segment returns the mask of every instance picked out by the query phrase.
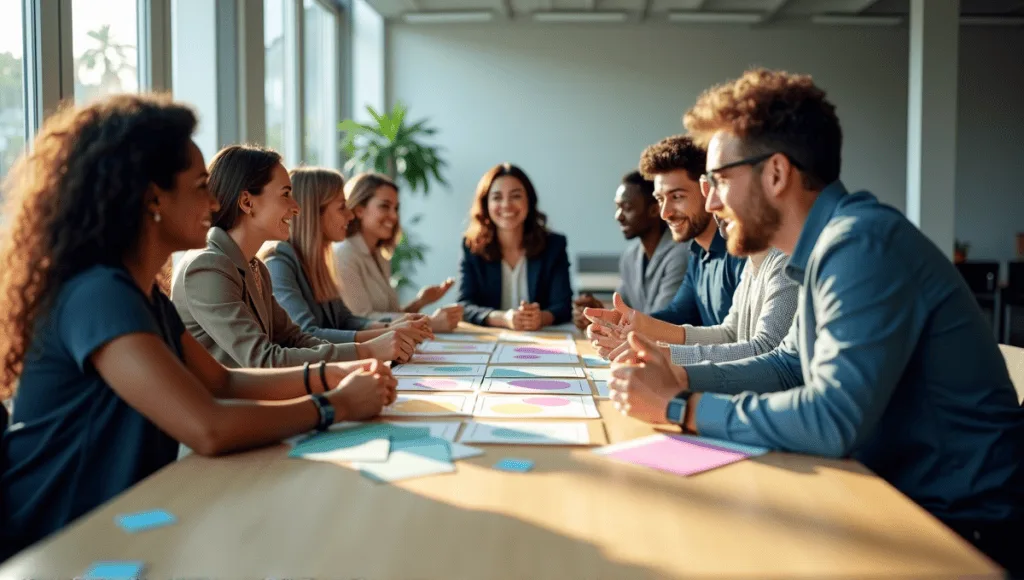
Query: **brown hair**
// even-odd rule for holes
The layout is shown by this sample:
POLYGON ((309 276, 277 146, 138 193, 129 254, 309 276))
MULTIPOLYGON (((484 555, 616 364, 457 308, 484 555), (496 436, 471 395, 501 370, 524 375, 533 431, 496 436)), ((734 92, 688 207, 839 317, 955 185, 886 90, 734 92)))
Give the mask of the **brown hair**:
POLYGON ((684 135, 670 136, 657 143, 649 146, 643 151, 639 165, 639 170, 643 177, 649 180, 653 180, 655 176, 679 170, 685 170, 692 180, 697 181, 706 170, 706 151, 705 146, 696 144, 691 137, 684 135))
POLYGON ((464 235, 466 245, 474 255, 478 255, 489 261, 497 261, 501 259, 501 251, 497 236, 497 230, 490 217, 487 206, 487 199, 494 181, 503 176, 515 177, 522 183, 527 194, 528 212, 524 225, 522 245, 528 258, 535 258, 545 249, 549 231, 546 226, 547 216, 539 210, 537 193, 531 181, 522 169, 509 163, 503 163, 493 167, 484 174, 478 184, 470 212, 470 223, 464 235))
POLYGON ((189 167, 191 138, 197 122, 193 110, 162 95, 117 95, 87 106, 63 108, 45 121, 29 153, 20 157, 5 180, 6 218, 0 248, 0 400, 12 395, 37 329, 37 322, 47 315, 66 281, 94 265, 120 265, 128 252, 138 243, 146 207, 146 196, 152 185, 168 190, 174 187, 176 175, 189 167))
POLYGON ((839 178, 841 162, 842 133, 834 105, 826 99, 826 93, 814 85, 810 76, 753 68, 734 81, 713 87, 704 92, 683 119, 686 127, 698 142, 705 146, 716 132, 725 131, 739 138, 743 144, 743 154, 752 156, 765 153, 778 152, 783 154, 802 172, 804 187, 818 191, 839 178))
MULTIPOLYGON (((366 172, 357 175, 350 179, 344 187, 344 192, 348 206, 353 210, 357 207, 365 207, 374 196, 380 187, 387 186, 398 191, 398 187, 394 180, 380 173, 366 172)), ((380 242, 379 246, 391 254, 400 239, 401 233, 401 222, 396 223, 395 229, 391 237, 380 242)), ((347 228, 347 236, 351 237, 361 232, 361 221, 355 216, 347 228)))
POLYGON ((246 191, 253 195, 260 195, 264 187, 270 182, 274 168, 281 164, 281 156, 273 150, 253 145, 231 145, 220 150, 209 163, 209 189, 219 201, 220 209, 213 215, 213 225, 227 231, 236 225, 242 212, 238 202, 242 192, 246 191))
POLYGON ((300 206, 309 209, 301 212, 292 222, 289 241, 295 250, 317 301, 322 303, 339 297, 338 279, 331 256, 330 242, 324 237, 322 223, 324 208, 338 197, 344 195, 345 182, 341 173, 331 169, 311 167, 302 167, 291 171, 293 197, 300 206))

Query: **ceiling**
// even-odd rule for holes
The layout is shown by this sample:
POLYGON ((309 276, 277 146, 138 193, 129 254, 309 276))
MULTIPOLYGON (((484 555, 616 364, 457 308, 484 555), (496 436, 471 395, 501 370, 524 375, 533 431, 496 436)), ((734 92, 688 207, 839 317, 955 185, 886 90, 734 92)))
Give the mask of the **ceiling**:
MULTIPOLYGON (((630 22, 667 20, 701 23, 741 23, 763 25, 798 22, 814 22, 829 24, 905 25, 911 0, 367 0, 375 9, 388 19, 404 18, 408 21, 469 22, 491 20, 536 20, 590 22, 630 22), (561 18, 566 13, 572 14, 567 18, 561 18)), ((1024 0, 959 0, 965 23, 1024 26, 1024 0)))

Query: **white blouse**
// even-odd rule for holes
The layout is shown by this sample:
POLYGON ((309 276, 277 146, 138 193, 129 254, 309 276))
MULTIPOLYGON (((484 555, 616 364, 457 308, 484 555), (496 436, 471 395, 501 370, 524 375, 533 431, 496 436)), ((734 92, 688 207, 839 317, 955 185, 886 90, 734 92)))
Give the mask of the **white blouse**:
POLYGON ((517 309, 522 301, 529 302, 527 274, 527 259, 523 255, 515 267, 511 267, 502 259, 502 281, 501 310, 517 309))

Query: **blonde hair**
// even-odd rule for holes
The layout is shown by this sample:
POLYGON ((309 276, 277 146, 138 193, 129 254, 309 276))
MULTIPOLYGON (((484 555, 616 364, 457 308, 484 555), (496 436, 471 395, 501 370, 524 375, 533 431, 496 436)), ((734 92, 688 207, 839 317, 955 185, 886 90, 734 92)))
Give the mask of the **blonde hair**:
POLYGON ((324 208, 342 194, 345 187, 344 177, 336 170, 314 167, 303 167, 292 170, 290 174, 293 189, 292 194, 297 203, 304 208, 308 208, 293 219, 291 226, 290 242, 295 250, 312 289, 317 303, 339 298, 340 281, 331 258, 331 245, 324 235, 322 225, 324 208))
MULTIPOLYGON (((385 175, 378 173, 367 172, 356 175, 343 187, 348 207, 354 210, 358 206, 365 207, 373 197, 380 187, 387 186, 394 188, 398 193, 398 186, 394 181, 385 175)), ((401 237, 401 228, 400 223, 396 223, 394 231, 391 237, 380 241, 379 245, 384 251, 385 257, 390 258, 401 237)), ((349 224, 347 231, 349 237, 356 235, 361 231, 361 222, 356 216, 349 224)))

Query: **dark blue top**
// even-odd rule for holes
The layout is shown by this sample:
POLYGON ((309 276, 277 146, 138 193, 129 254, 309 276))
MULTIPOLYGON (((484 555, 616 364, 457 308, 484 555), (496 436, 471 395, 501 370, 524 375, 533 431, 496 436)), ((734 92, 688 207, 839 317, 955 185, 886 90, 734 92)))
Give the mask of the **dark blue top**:
MULTIPOLYGON (((539 304, 541 309, 551 312, 554 317, 554 324, 560 324, 571 320, 573 293, 570 280, 566 238, 559 234, 549 232, 545 247, 541 254, 527 260, 527 278, 529 299, 539 304)), ((483 326, 488 315, 501 307, 502 287, 501 260, 489 261, 481 256, 471 253, 464 240, 463 254, 460 265, 459 303, 464 306, 464 321, 483 326)))
POLYGON ((121 399, 103 380, 88 360, 95 351, 118 337, 138 333, 156 334, 181 358, 181 338, 186 329, 169 299, 154 287, 150 302, 124 268, 94 266, 65 283, 48 315, 38 320, 36 337, 26 358, 15 397, 11 424, 0 441, 6 469, 0 478, 0 515, 6 537, 0 544, 0 560, 60 529, 78 517, 95 508, 176 459, 179 444, 121 399))
POLYGON ((684 280, 669 306, 652 314, 654 318, 677 325, 713 326, 722 324, 732 304, 733 295, 740 282, 742 272, 747 260, 743 257, 732 256, 727 252, 725 240, 716 229, 710 248, 706 250, 694 240, 689 244, 691 253, 684 280))
POLYGON ((687 366, 692 391, 705 391, 696 410, 696 425, 702 435, 789 451, 837 457, 852 456, 939 518, 950 520, 998 520, 1024 516, 1024 415, 1001 353, 973 294, 948 258, 899 212, 864 192, 849 194, 838 181, 820 193, 808 216, 785 273, 800 285, 799 308, 789 336, 771 353, 733 363, 687 366))

